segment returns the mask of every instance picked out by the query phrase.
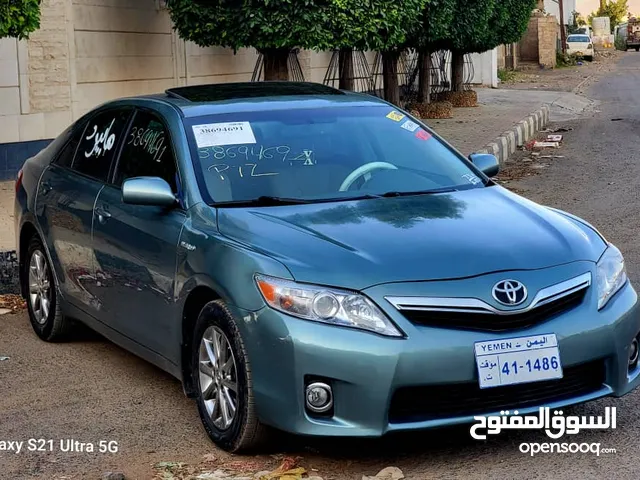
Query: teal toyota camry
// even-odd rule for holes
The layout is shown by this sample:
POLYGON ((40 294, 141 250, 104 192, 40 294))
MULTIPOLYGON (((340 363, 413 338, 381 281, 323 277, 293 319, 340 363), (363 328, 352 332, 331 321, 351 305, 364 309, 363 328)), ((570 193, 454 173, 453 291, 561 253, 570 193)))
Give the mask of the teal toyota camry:
POLYGON ((15 217, 22 286, 33 328, 42 341, 60 341, 79 321, 181 380, 186 395, 195 398, 205 431, 217 445, 232 452, 258 448, 272 430, 311 436, 377 437, 383 434, 474 422, 473 417, 517 408, 522 414, 631 392, 639 383, 638 348, 640 321, 636 292, 628 281, 622 254, 592 226, 574 215, 528 201, 492 181, 500 168, 494 155, 476 154, 467 159, 411 114, 373 97, 310 83, 267 82, 181 87, 160 94, 112 101, 84 115, 21 169, 16 182, 15 217))

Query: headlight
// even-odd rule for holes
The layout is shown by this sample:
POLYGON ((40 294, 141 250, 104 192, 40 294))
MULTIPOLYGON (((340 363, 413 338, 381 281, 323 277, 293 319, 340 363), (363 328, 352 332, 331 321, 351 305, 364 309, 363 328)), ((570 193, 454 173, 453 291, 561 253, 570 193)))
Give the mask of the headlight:
POLYGON ((270 307, 290 315, 309 320, 335 325, 357 328, 388 336, 399 337, 404 336, 376 305, 366 297, 360 294, 331 288, 296 283, 292 281, 257 275, 256 280, 257 285, 264 299, 270 307))
POLYGON ((597 281, 598 303, 598 309, 603 308, 614 294, 625 284, 627 277, 623 256, 619 250, 610 243, 605 252, 597 263, 597 281))

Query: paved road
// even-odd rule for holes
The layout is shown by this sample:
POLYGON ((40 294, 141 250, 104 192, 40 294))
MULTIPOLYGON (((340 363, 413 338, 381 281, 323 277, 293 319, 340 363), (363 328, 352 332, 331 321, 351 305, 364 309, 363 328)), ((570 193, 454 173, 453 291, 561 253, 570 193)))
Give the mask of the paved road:
MULTIPOLYGON (((0 317, 0 354, 12 357, 0 363, 0 440, 73 438, 82 441, 117 440, 121 451, 115 455, 81 454, 0 454, 0 478, 54 478, 65 473, 70 478, 95 478, 104 470, 119 469, 134 478, 150 478, 152 462, 174 460, 198 463, 206 453, 213 453, 223 462, 232 460, 212 447, 200 426, 193 403, 183 397, 178 382, 122 350, 93 336, 82 336, 74 342, 58 346, 37 342, 24 315, 0 317)), ((310 449, 304 441, 294 442, 287 452, 302 456, 301 465, 316 469, 325 479, 360 480, 362 474, 375 474, 381 467, 396 465, 411 479, 492 479, 497 478, 548 479, 637 479, 640 468, 640 391, 621 399, 606 399, 576 408, 575 414, 602 415, 605 405, 618 407, 618 428, 614 431, 581 432, 573 441, 600 443, 603 448, 615 448, 618 453, 606 455, 578 454, 526 456, 518 451, 520 442, 545 442, 548 437, 536 432, 504 434, 485 442, 472 441, 464 430, 429 433, 374 442, 316 444, 310 449)), ((639 198, 640 186, 640 55, 629 54, 621 58, 618 69, 591 87, 590 95, 602 102, 597 116, 569 124, 575 128, 565 136, 564 159, 557 160, 541 175, 516 182, 516 187, 534 200, 576 213, 592 222, 625 253, 632 280, 640 286, 639 198)), ((273 460, 267 455, 250 459, 260 465, 273 460)))

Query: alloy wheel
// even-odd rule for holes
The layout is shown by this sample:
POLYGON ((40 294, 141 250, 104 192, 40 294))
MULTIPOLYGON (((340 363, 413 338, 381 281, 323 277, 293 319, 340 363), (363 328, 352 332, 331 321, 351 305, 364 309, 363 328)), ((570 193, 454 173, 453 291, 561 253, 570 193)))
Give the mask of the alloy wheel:
POLYGON ((237 414, 238 402, 238 388, 236 360, 228 338, 220 328, 211 325, 205 331, 201 340, 199 352, 199 374, 201 394, 204 404, 213 423, 218 430, 227 430, 232 424, 237 414))
POLYGON ((34 250, 30 259, 28 279, 29 283, 29 301, 36 321, 41 325, 45 324, 49 316, 51 304, 51 274, 44 254, 39 250, 34 250))

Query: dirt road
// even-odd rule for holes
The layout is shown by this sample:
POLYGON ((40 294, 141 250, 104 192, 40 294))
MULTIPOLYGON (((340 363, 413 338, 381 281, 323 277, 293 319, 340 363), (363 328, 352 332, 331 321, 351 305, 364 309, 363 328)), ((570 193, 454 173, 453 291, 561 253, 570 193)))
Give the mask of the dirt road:
MULTIPOLYGON (((28 453, 0 452, 0 479, 64 478, 97 479, 104 471, 123 471, 129 478, 152 479, 155 462, 172 461, 201 464, 206 454, 214 455, 216 467, 243 467, 236 462, 244 462, 247 470, 257 471, 273 467, 279 460, 270 455, 245 458, 226 455, 212 447, 200 425, 193 402, 183 397, 179 382, 130 354, 88 333, 70 343, 55 345, 40 343, 31 331, 25 314, 0 316, 0 357, 11 357, 0 361, 0 442, 42 438, 47 440, 74 439, 81 442, 118 441, 118 453, 28 453)), ((473 441, 465 428, 390 438, 381 441, 310 443, 302 438, 286 442, 275 451, 301 457, 298 463, 326 479, 359 480, 389 465, 400 467, 408 479, 475 479, 512 478, 535 479, 637 479, 640 466, 640 390, 621 399, 605 399, 574 409, 574 414, 602 416, 605 406, 617 406, 618 426, 614 431, 584 431, 567 441, 600 443, 602 448, 616 448, 616 454, 541 454, 531 457, 518 451, 520 442, 547 442, 546 434, 536 432, 503 433, 484 442, 473 441)), ((595 117, 571 123, 561 153, 565 158, 553 160, 539 173, 508 184, 538 202, 568 210, 592 222, 625 253, 631 280, 640 287, 640 243, 637 238, 640 225, 640 156, 640 95, 640 55, 622 55, 618 68, 590 87, 590 95, 602 102, 595 117)))

